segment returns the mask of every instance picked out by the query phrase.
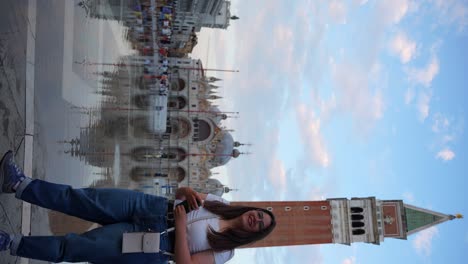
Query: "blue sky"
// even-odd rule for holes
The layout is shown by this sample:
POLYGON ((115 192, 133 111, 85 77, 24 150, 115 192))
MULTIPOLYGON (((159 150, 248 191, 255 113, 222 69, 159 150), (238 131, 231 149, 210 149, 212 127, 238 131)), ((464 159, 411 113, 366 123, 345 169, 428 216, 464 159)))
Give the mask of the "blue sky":
MULTIPOLYGON (((212 76, 222 77, 220 95, 224 97, 219 103, 225 111, 240 111, 240 118, 226 122, 237 140, 254 144, 246 150, 254 154, 238 158, 219 170, 222 182, 241 190, 226 197, 235 200, 299 200, 344 197, 375 196, 380 199, 403 199, 408 203, 449 214, 468 213, 468 206, 465 202, 467 164, 466 141, 467 92, 468 2, 449 0, 413 1, 408 0, 378 1, 357 0, 353 1, 270 0, 232 1, 231 13, 241 17, 226 30, 203 30, 193 57, 202 59, 206 68, 239 69, 240 73, 208 72, 212 76)), ((465 219, 446 223, 413 236, 406 241, 387 239, 380 246, 357 244, 350 247, 339 245, 308 246, 238 251, 232 263, 462 263, 468 258, 468 225, 465 219)))

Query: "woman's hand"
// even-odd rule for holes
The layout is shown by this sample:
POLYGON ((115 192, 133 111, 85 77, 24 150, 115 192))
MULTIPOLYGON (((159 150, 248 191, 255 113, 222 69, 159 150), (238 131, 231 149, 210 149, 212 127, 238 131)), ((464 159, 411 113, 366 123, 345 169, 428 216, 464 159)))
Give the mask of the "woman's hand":
POLYGON ((202 204, 202 200, 200 196, 197 192, 190 188, 187 188, 185 196, 189 204, 191 210, 195 210, 199 208, 199 203, 200 205, 202 204))
POLYGON ((176 206, 174 209, 175 220, 175 224, 176 230, 180 228, 185 228, 187 224, 187 215, 183 206, 176 206))
POLYGON ((202 199, 199 193, 188 187, 182 187, 177 190, 176 195, 176 199, 184 200, 184 198, 188 202, 190 210, 194 210, 198 209, 200 203, 201 206, 202 202, 202 199))

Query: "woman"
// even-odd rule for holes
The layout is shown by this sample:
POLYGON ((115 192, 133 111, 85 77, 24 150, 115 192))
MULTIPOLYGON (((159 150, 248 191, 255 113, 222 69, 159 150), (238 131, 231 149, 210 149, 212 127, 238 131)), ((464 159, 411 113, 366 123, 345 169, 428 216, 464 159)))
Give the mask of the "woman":
POLYGON ((187 200, 192 211, 187 214, 182 206, 168 207, 168 202, 165 198, 128 190, 114 189, 74 189, 70 186, 51 183, 26 177, 14 162, 12 151, 8 151, 0 162, 0 175, 1 193, 14 193, 17 198, 42 207, 58 211, 97 223, 103 226, 81 234, 68 234, 64 236, 24 236, 17 234, 8 234, 0 229, 0 250, 10 250, 10 254, 28 258, 54 262, 73 262, 110 263, 165 263, 170 257, 162 252, 175 252, 174 259, 178 264, 193 263, 223 263, 232 258, 234 249, 264 238, 273 230, 276 224, 274 216, 270 211, 251 207, 231 206, 222 198, 209 194, 198 193, 189 188, 179 188, 176 194, 176 199, 187 200), (161 235, 160 245, 161 253, 122 253, 122 235, 128 232, 162 232, 171 226, 175 226, 175 239, 173 232, 161 235), (204 200, 203 206, 197 206, 204 200))

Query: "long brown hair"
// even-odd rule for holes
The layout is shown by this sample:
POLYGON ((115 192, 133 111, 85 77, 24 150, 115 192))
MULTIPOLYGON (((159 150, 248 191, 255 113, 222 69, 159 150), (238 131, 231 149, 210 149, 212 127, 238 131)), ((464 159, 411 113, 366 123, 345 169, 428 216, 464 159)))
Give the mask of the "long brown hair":
POLYGON ((207 210, 219 216, 224 220, 229 220, 240 216, 246 212, 253 210, 258 210, 268 214, 271 218, 271 224, 266 228, 257 232, 250 232, 234 228, 229 228, 220 232, 215 231, 210 226, 208 234, 208 241, 212 249, 216 251, 230 250, 262 239, 272 232, 276 225, 275 217, 272 212, 261 208, 241 206, 233 206, 217 201, 205 201, 203 207, 207 210))

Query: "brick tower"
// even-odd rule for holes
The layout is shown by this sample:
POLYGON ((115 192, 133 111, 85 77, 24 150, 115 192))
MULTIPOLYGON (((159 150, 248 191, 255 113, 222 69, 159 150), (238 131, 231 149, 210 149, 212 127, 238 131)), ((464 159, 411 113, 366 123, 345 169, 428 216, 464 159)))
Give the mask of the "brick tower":
POLYGON ((230 203, 263 208, 271 211, 275 214, 277 225, 274 231, 267 238, 247 247, 265 247, 294 245, 317 244, 336 243, 349 245, 354 242, 361 242, 379 244, 386 238, 406 239, 409 235, 454 218, 461 218, 461 215, 448 215, 417 207, 408 204, 404 204, 402 200, 378 200, 373 197, 366 198, 353 198, 349 200, 345 198, 323 200, 325 201, 299 201, 277 202, 270 201, 256 202, 234 202, 230 203))

